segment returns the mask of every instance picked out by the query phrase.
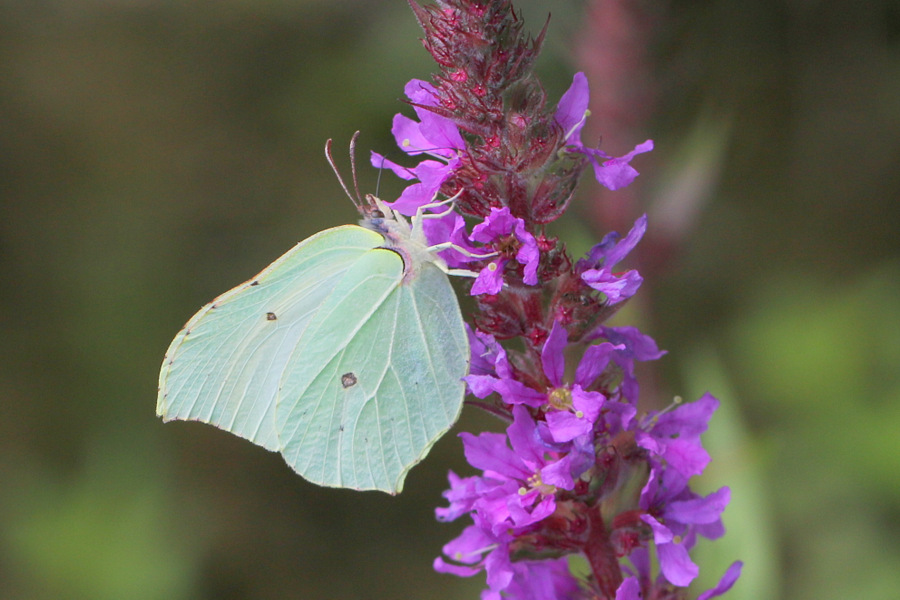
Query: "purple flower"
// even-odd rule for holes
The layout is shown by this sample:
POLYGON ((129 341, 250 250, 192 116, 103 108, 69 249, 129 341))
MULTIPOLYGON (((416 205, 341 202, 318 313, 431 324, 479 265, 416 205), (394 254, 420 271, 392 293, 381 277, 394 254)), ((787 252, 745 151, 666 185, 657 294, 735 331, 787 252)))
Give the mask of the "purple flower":
POLYGON ((604 424, 607 430, 614 432, 626 429, 637 411, 630 403, 609 402, 601 392, 587 390, 606 369, 611 360, 622 361, 631 359, 619 355, 629 351, 626 345, 607 342, 591 346, 586 349, 575 371, 574 381, 570 384, 564 381, 565 365, 564 353, 568 343, 566 329, 556 321, 542 349, 541 360, 544 373, 552 387, 545 390, 537 390, 519 381, 507 358, 505 350, 490 336, 483 334, 470 335, 474 363, 478 365, 465 379, 471 392, 479 398, 485 398, 493 392, 498 393, 505 403, 546 409, 545 422, 540 425, 546 432, 546 437, 556 443, 570 442, 580 436, 591 432, 599 418, 605 414, 604 424))
POLYGON ((482 594, 482 600, 500 600, 501 598, 509 600, 555 600, 572 599, 581 597, 580 593, 581 589, 577 581, 570 571, 568 561, 564 558, 550 560, 536 561, 523 561, 512 563, 513 576, 509 584, 503 591, 502 595, 498 592, 489 590, 482 594))
POLYGON ((397 201, 389 204, 392 208, 405 215, 413 215, 418 208, 433 201, 442 184, 448 179, 459 165, 459 152, 465 148, 465 143, 454 122, 424 107, 438 106, 434 86, 424 81, 413 79, 405 85, 405 93, 412 103, 419 120, 415 121, 401 114, 394 115, 392 132, 399 147, 410 156, 425 154, 440 160, 425 159, 413 168, 404 167, 375 152, 371 152, 371 164, 377 168, 388 168, 404 180, 419 180, 405 189, 397 201))
MULTIPOLYGON (((474 227, 470 239, 485 244, 492 244, 496 247, 507 244, 512 237, 518 245, 515 257, 519 263, 525 265, 523 280, 527 285, 535 285, 537 281, 537 269, 540 259, 540 254, 535 237, 526 230, 523 220, 512 216, 509 207, 492 208, 490 215, 485 218, 483 222, 474 227)), ((504 268, 509 259, 502 253, 481 270, 471 290, 471 295, 496 294, 502 289, 504 268)))
POLYGON ((593 165, 595 176, 599 183, 611 190, 619 189, 630 184, 639 174, 629 163, 638 154, 653 150, 653 140, 648 140, 636 146, 632 151, 621 157, 611 157, 601 150, 584 146, 579 136, 588 113, 589 93, 587 78, 580 72, 573 77, 573 83, 560 99, 554 119, 566 134, 566 143, 572 151, 585 154, 593 165))
POLYGON ((709 418, 719 402, 707 393, 702 399, 670 412, 652 415, 644 420, 643 426, 649 428, 649 432, 638 431, 635 438, 639 446, 649 450, 651 468, 649 478, 641 493, 639 506, 647 513, 640 517, 652 529, 662 575, 674 585, 685 587, 698 575, 698 568, 690 559, 688 552, 698 533, 711 538, 719 537, 724 531, 721 522, 721 514, 729 502, 730 492, 727 486, 703 498, 688 489, 688 478, 701 472, 710 459, 700 443, 699 435, 706 429, 709 418))
POLYGON ((473 510, 489 523, 495 533, 505 530, 523 528, 540 521, 552 514, 556 507, 555 496, 557 489, 571 490, 574 486, 572 467, 574 457, 561 451, 560 447, 549 444, 542 440, 533 419, 523 406, 513 408, 513 423, 507 428, 507 434, 483 433, 477 436, 462 432, 465 455, 471 465, 483 471, 482 481, 474 485, 481 496, 470 503, 473 510))
POLYGON ((673 534, 671 530, 649 515, 643 515, 642 518, 652 529, 662 575, 672 584, 681 587, 687 586, 699 574, 699 567, 691 560, 685 544, 673 534))
POLYGON ((470 374, 464 378, 472 394, 479 398, 485 398, 496 391, 508 404, 523 404, 535 407, 541 406, 546 400, 545 394, 527 386, 516 379, 505 350, 494 340, 493 336, 476 331, 472 334, 471 329, 469 335, 472 359, 470 374))
POLYGON ((644 419, 643 430, 637 432, 635 438, 638 445, 648 450, 652 455, 672 469, 676 470, 685 478, 701 474, 711 458, 702 446, 700 435, 707 430, 709 420, 719 405, 718 400, 708 393, 695 402, 684 404, 671 411, 662 413, 652 413, 644 419))
POLYGON ((622 371, 622 382, 620 386, 619 399, 623 399, 633 404, 637 402, 639 390, 639 386, 635 373, 635 361, 644 361, 655 360, 664 355, 666 351, 660 351, 654 340, 649 336, 642 334, 636 327, 613 327, 601 326, 587 337, 591 340, 601 338, 607 340, 611 343, 625 348, 615 352, 612 357, 613 362, 617 364, 622 371))
POLYGON ((449 562, 438 556, 432 564, 435 571, 465 577, 473 576, 483 570, 487 572, 487 582, 491 589, 499 591, 507 587, 512 579, 514 572, 509 556, 509 544, 514 537, 508 532, 493 534, 490 527, 483 526, 478 515, 473 513, 474 524, 469 526, 456 538, 445 545, 442 550, 444 555, 453 562, 449 562))
POLYGON ((579 270, 584 269, 581 274, 582 280, 590 286, 606 295, 609 304, 616 304, 633 296, 641 284, 643 280, 639 273, 635 270, 631 270, 619 275, 615 274, 612 269, 617 264, 633 249, 643 236, 646 230, 647 218, 644 214, 637 221, 626 237, 618 242, 618 234, 613 232, 605 236, 603 240, 591 249, 586 259, 579 261, 579 270))
MULTIPOLYGON (((640 600, 644 598, 681 598, 682 596, 672 594, 672 583, 662 575, 652 580, 650 554, 646 548, 638 548, 630 554, 629 559, 634 566, 635 575, 624 580, 617 593, 616 600, 640 600), (635 583, 627 583, 631 580, 635 583)), ((715 587, 700 594, 696 600, 705 600, 722 595, 732 587, 740 575, 743 562, 735 561, 726 571, 715 587)), ((625 568, 625 572, 632 572, 632 569, 625 568)))
MULTIPOLYGON (((570 385, 564 383, 565 363, 564 353, 568 342, 566 329, 557 320, 553 326, 544 345, 541 355, 543 371, 553 387, 546 395, 547 402, 551 408, 546 414, 547 429, 554 442, 568 442, 584 434, 591 432, 602 409, 611 407, 606 401, 606 397, 600 392, 586 390, 607 367, 614 352, 625 348, 607 342, 591 346, 584 352, 575 373, 574 382, 570 385)), ((633 407, 622 407, 631 413, 626 417, 629 421, 634 415, 633 407)))

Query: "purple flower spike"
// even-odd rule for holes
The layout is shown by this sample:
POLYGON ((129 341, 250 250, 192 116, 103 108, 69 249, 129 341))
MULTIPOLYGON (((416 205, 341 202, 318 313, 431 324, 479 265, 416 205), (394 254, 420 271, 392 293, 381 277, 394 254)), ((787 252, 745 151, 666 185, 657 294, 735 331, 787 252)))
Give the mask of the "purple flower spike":
MULTIPOLYGON (((563 215, 588 164, 601 185, 614 191, 632 183, 639 173, 631 163, 655 146, 649 139, 622 156, 612 156, 582 139, 591 99, 587 76, 578 72, 554 109, 532 67, 545 36, 527 37, 510 0, 409 3, 424 31, 423 45, 440 66, 431 83, 412 79, 404 88, 416 115, 394 117, 392 132, 398 144, 417 164, 405 167, 373 154, 373 165, 390 169, 408 183, 392 208, 410 216, 437 198, 454 196, 453 207, 434 207, 422 225, 429 245, 446 248, 439 253, 448 266, 476 276, 469 293, 475 296, 473 325, 468 334, 471 356, 466 382, 469 401, 508 422, 505 433, 460 434, 466 458, 478 474, 466 477, 450 472, 445 506, 436 510, 438 520, 471 519, 471 523, 434 563, 438 571, 465 576, 484 573, 488 583, 481 600, 685 600, 698 571, 690 555, 700 535, 711 539, 724 534, 721 515, 731 496, 727 486, 705 497, 692 492, 689 482, 711 459, 699 440, 719 402, 708 395, 691 404, 638 417, 637 361, 655 360, 664 354, 652 339, 632 327, 609 327, 605 321, 641 288, 639 271, 620 267, 645 234, 648 217, 642 215, 626 235, 609 234, 581 260, 575 261, 547 226, 563 215), (591 574, 572 576, 567 559, 574 554, 585 558, 591 574), (567 364, 567 354, 578 351, 578 364, 567 364)), ((741 569, 735 562, 715 588, 703 593, 698 600, 710 600, 731 588, 741 569)))

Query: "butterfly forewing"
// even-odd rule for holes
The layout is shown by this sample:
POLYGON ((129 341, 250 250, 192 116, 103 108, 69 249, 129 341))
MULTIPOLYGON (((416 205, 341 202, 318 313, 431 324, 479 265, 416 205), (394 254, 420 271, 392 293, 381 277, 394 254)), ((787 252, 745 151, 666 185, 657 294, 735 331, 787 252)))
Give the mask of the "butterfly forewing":
POLYGON ((275 428, 274 408, 279 384, 294 346, 315 313, 342 277, 360 258, 384 240, 381 235, 358 226, 345 226, 324 231, 301 242, 254 278, 217 298, 198 312, 171 343, 161 370, 157 411, 166 420, 178 419, 202 421, 232 432, 271 450, 280 450, 275 428))

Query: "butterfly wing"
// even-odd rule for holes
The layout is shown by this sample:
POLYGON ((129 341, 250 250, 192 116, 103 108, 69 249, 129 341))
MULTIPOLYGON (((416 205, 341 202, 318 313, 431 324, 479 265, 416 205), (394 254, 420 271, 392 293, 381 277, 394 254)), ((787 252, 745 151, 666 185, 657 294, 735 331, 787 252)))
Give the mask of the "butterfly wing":
POLYGON ((343 226, 321 232, 301 242, 252 279, 218 297, 192 317, 171 343, 160 372, 157 412, 166 421, 176 419, 201 421, 234 433, 270 450, 281 450, 275 427, 275 406, 279 386, 297 341, 313 321, 317 312, 338 284, 359 259, 385 240, 380 234, 357 226, 343 226))
POLYGON ((397 253, 378 248, 361 257, 332 292, 335 302, 325 302, 287 364, 276 410, 276 427, 286 461, 301 475, 319 485, 400 492, 407 472, 425 456, 433 444, 455 423, 461 410, 469 357, 468 343, 458 302, 446 274, 431 262, 422 263, 412 277, 404 278, 404 264, 397 253))

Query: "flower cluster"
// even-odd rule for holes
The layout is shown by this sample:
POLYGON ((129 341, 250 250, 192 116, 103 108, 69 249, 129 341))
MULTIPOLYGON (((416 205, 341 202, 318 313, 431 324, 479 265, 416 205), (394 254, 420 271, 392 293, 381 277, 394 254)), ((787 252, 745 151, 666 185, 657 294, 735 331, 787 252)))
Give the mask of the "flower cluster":
MULTIPOLYGON (((616 270, 647 230, 646 215, 623 237, 611 232, 577 262, 543 227, 563 214, 582 172, 590 165, 598 182, 612 190, 629 185, 638 174, 630 162, 654 147, 650 139, 618 158, 580 140, 588 105, 588 79, 579 72, 554 108, 547 108, 546 95, 531 70, 542 40, 522 37, 522 24, 508 0, 440 0, 436 6, 411 5, 425 33, 423 43, 441 68, 433 83, 411 80, 404 90, 417 119, 396 115, 392 131, 401 150, 420 162, 407 168, 373 152, 371 162, 411 183, 391 206, 407 216, 426 209, 440 196, 454 198, 453 209, 423 221, 430 244, 441 245, 447 266, 472 274, 469 290, 478 308, 469 334, 472 356, 467 385, 470 401, 507 421, 505 433, 461 434, 466 458, 480 474, 463 478, 451 472, 446 507, 437 509, 438 520, 472 519, 459 537, 447 544, 433 566, 439 571, 464 576, 485 573, 487 584, 483 599, 680 599, 699 572, 689 554, 699 535, 714 540, 725 532, 720 517, 729 500, 728 487, 701 497, 688 484, 711 460, 699 440, 719 402, 709 394, 693 402, 639 416, 636 364, 663 356, 654 341, 633 327, 612 327, 605 321, 637 292, 643 280, 637 270, 616 270), (586 558, 591 574, 576 576, 570 569, 568 556, 586 558)), ((725 593, 739 576, 741 562, 735 562, 715 588, 698 596, 703 600, 725 593)))

